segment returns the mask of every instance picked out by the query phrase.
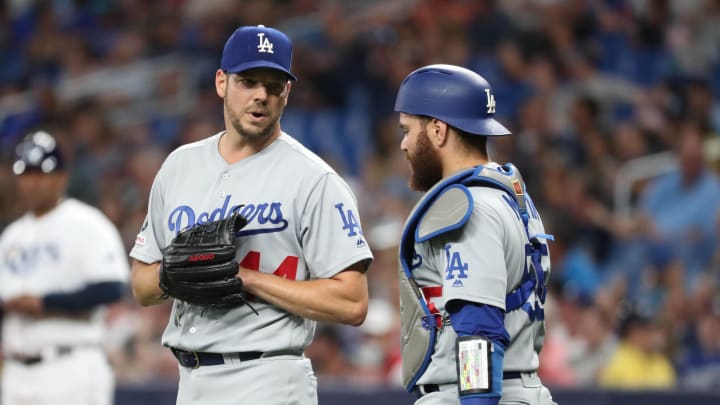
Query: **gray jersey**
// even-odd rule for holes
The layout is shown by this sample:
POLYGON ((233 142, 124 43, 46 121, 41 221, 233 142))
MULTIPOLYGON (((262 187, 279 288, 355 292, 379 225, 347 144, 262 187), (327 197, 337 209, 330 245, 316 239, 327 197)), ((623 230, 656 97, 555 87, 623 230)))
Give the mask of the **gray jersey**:
MULTIPOLYGON (((504 309, 506 296, 519 285, 528 259, 525 253, 525 245, 529 242, 524 225, 508 202, 506 192, 486 187, 470 187, 475 206, 468 221, 462 228, 436 237, 426 242, 415 244, 415 250, 421 257, 421 264, 411 272, 433 309, 445 315, 445 303, 457 299, 490 305, 504 309)), ((505 352, 504 371, 525 371, 536 370, 538 366, 538 353, 541 349, 544 336, 544 321, 530 321, 528 314, 521 308, 505 314, 505 327, 510 337, 510 343, 505 352)), ((455 347, 457 335, 451 327, 443 327, 439 332, 430 364, 417 384, 439 384, 453 382, 457 380, 455 347)), ((543 225, 534 207, 529 207, 531 212, 529 226, 531 235, 544 233, 543 225)), ((542 256, 542 267, 550 272, 550 256, 542 256)), ((536 299, 534 294, 527 300, 534 303, 536 299)), ((491 167, 498 166, 492 163, 485 166, 491 167)))
MULTIPOLYGON (((229 215, 234 208, 241 205, 240 212, 249 222, 241 231, 237 259, 244 267, 297 280, 305 280, 331 277, 354 263, 372 260, 372 255, 362 234, 355 197, 346 182, 331 168, 318 157, 285 133, 262 151, 229 166, 217 150, 221 133, 201 141, 180 147, 169 155, 157 175, 151 191, 148 216, 131 252, 132 257, 142 262, 151 263, 162 260, 162 252, 179 230, 195 223, 211 221, 229 215)), ((311 341, 316 323, 259 300, 252 301, 260 316, 246 306, 228 310, 208 310, 176 300, 162 341, 165 345, 192 351, 221 352, 302 349, 311 341)))

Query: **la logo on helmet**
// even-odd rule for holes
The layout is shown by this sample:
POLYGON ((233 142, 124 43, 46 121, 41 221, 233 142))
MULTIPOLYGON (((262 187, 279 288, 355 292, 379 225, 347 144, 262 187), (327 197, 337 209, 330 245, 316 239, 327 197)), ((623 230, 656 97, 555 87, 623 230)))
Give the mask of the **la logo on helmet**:
POLYGON ((259 39, 259 42, 257 47, 259 53, 274 53, 273 50, 273 45, 268 38, 266 38, 264 33, 258 33, 257 35, 259 39))
POLYGON ((496 104, 494 96, 491 92, 490 89, 485 89, 486 94, 487 98, 487 106, 486 104, 488 114, 494 114, 495 112, 496 104))

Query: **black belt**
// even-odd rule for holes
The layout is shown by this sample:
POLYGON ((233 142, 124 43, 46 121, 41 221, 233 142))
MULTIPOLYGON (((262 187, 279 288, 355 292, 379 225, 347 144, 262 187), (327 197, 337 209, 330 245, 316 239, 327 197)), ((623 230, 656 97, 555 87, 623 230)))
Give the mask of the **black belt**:
POLYGON ((253 351, 229 353, 224 354, 220 353, 198 352, 187 351, 174 348, 170 348, 181 366, 189 368, 197 368, 201 366, 207 366, 225 364, 225 357, 236 357, 240 362, 255 360, 261 358, 285 355, 296 355, 298 356, 302 354, 302 350, 290 350, 269 352, 253 351))
POLYGON ((517 371, 513 371, 515 372, 503 372, 503 380, 520 379, 523 372, 517 371))
MULTIPOLYGON (((425 384, 423 385, 419 385, 414 388, 414 392, 418 398, 426 394, 440 391, 440 386, 437 384, 425 384)), ((515 371, 511 371, 507 372, 503 372, 503 380, 520 379, 523 372, 515 371)))
MULTIPOLYGON (((31 355, 33 356, 18 354, 11 354, 6 357, 11 361, 16 362, 26 366, 30 366, 38 364, 49 359, 44 357, 41 355, 31 355)), ((58 346, 55 350, 57 356, 61 356, 69 354, 73 351, 73 347, 69 346, 58 346)))

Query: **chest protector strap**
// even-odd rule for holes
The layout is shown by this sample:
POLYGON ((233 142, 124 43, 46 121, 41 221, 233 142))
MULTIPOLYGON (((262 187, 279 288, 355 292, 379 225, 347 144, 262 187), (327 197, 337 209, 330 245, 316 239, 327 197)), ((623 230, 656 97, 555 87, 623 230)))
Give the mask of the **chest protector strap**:
POLYGON ((526 194, 524 182, 520 173, 514 165, 507 163, 495 169, 482 166, 478 166, 472 177, 467 179, 462 183, 468 186, 481 186, 497 188, 505 192, 510 198, 506 200, 511 206, 522 221, 529 242, 525 247, 526 256, 530 258, 530 268, 526 266, 519 286, 509 293, 506 297, 506 313, 522 308, 527 312, 531 320, 542 320, 544 316, 543 312, 537 305, 533 307, 528 301, 533 291, 543 305, 546 297, 546 277, 541 264, 541 258, 548 255, 548 249, 546 244, 542 243, 541 239, 554 240, 554 236, 547 234, 530 234, 529 227, 529 220, 531 215, 538 217, 537 213, 530 197, 526 194))
POLYGON ((533 272, 526 268, 519 286, 506 296, 506 312, 528 306, 527 301, 534 289, 544 303, 545 278, 539 261, 543 253, 547 256, 547 247, 539 242, 538 238, 552 239, 551 235, 530 235, 528 228, 529 217, 528 204, 525 195, 525 187, 519 172, 511 163, 495 168, 480 166, 459 172, 440 182, 427 192, 410 213, 402 234, 399 250, 400 273, 399 272, 402 331, 403 385, 410 392, 429 365, 436 341, 438 328, 442 327, 442 321, 436 322, 439 315, 431 312, 429 305, 413 277, 412 270, 421 265, 421 257, 415 253, 414 246, 416 242, 423 242, 445 233, 462 227, 470 217, 474 205, 472 196, 467 187, 481 186, 497 188, 507 193, 509 197, 508 201, 522 220, 531 243, 526 246, 526 254, 531 257, 533 272))

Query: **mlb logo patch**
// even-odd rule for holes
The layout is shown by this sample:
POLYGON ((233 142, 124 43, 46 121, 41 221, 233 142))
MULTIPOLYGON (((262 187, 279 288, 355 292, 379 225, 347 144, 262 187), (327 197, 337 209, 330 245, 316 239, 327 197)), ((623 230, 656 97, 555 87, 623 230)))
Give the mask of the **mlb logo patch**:
POLYGON ((137 235, 135 242, 136 245, 140 246, 144 246, 145 244, 145 239, 143 236, 139 235, 137 235))

